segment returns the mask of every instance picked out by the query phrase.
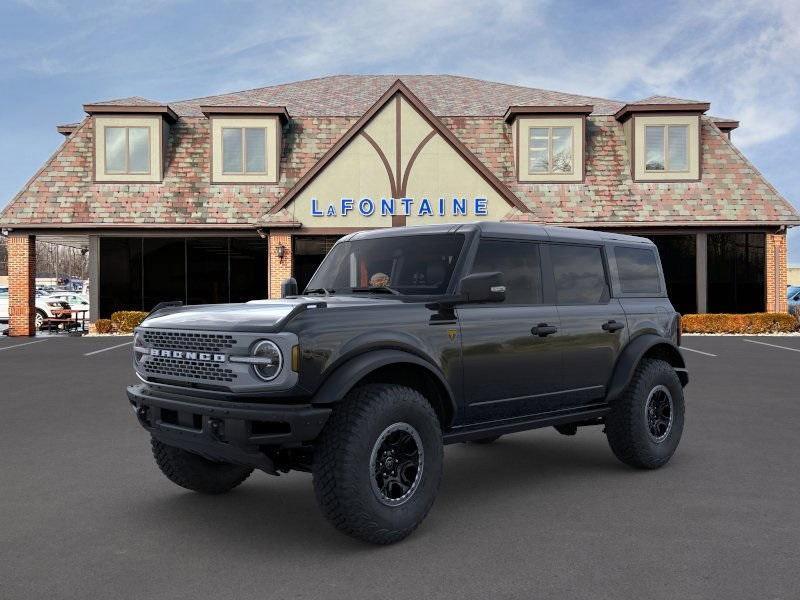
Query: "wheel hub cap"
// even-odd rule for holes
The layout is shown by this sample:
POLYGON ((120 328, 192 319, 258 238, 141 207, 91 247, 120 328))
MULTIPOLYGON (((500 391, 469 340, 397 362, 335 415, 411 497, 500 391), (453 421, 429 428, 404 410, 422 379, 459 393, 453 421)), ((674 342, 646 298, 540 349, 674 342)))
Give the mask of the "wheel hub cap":
POLYGON ((656 443, 660 443, 667 439, 670 433, 673 421, 673 401, 672 396, 668 388, 663 385, 659 385, 652 389, 647 399, 645 406, 645 416, 648 433, 652 441, 656 443))
POLYGON ((424 453, 421 439, 416 429, 406 423, 395 423, 386 428, 379 436, 373 447, 370 460, 370 480, 372 489, 379 501, 386 506, 398 506, 408 501, 417 489, 421 480, 424 462, 424 453))

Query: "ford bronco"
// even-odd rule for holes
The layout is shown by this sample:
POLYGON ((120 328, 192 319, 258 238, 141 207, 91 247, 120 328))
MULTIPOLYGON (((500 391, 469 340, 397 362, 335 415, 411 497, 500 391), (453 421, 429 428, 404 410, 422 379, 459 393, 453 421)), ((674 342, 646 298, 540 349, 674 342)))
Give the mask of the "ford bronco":
POLYGON ((459 442, 489 443, 506 434, 548 426, 570 436, 583 426, 603 426, 612 451, 623 463, 648 470, 663 466, 674 454, 684 428, 684 388, 689 378, 679 349, 679 317, 668 299, 657 249, 648 239, 616 234, 522 224, 484 223, 396 228, 348 234, 335 244, 301 295, 291 278, 283 284, 283 298, 228 305, 168 306, 154 311, 135 332, 133 364, 141 383, 127 388, 138 422, 150 433, 156 464, 171 482, 194 491, 218 495, 239 485, 256 469, 275 475, 292 470, 309 471, 321 510, 340 531, 370 542, 386 544, 405 538, 421 523, 433 504, 442 475, 443 445, 459 442))

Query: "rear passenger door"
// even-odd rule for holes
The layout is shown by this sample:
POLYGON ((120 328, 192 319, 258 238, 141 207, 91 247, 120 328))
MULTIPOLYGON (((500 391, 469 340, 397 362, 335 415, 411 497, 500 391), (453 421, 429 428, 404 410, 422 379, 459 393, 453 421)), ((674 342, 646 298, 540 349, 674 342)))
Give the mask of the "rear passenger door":
POLYGON ((462 342, 463 378, 468 419, 472 422, 499 420, 551 410, 553 403, 558 403, 561 386, 561 354, 559 347, 560 326, 557 309, 552 303, 546 304, 545 299, 552 296, 552 282, 542 279, 540 244, 534 242, 516 241, 500 239, 481 239, 471 273, 502 271, 506 288, 506 300, 501 303, 471 304, 460 306, 457 310, 461 328, 462 342))
POLYGON ((591 403, 604 397, 606 387, 621 349, 627 337, 626 318, 619 301, 611 296, 605 256, 602 246, 571 244, 553 244, 548 247, 554 279, 556 302, 561 323, 564 369, 565 403, 571 407, 591 403))

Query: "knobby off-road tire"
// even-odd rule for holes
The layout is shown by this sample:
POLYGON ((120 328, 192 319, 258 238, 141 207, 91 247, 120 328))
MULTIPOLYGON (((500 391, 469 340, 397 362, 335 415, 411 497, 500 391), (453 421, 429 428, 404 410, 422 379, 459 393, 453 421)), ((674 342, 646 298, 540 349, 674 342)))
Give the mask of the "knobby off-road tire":
POLYGON ((249 467, 220 462, 214 462, 182 449, 167 445, 151 437, 152 450, 156 462, 163 474, 172 482, 184 488, 194 491, 207 494, 219 494, 227 492, 239 485, 249 477, 253 470, 249 467))
POLYGON ((606 420, 606 433, 609 444, 616 457, 624 463, 637 468, 650 469, 659 468, 668 462, 678 446, 684 426, 684 399, 682 386, 672 366, 661 360, 643 359, 638 366, 628 386, 620 397, 613 403, 612 410, 606 420))
POLYGON ((429 402, 415 390, 400 385, 370 384, 353 389, 342 402, 337 405, 315 446, 313 464, 313 480, 315 493, 322 512, 335 527, 347 535, 376 544, 390 544, 405 538, 418 526, 428 513, 435 499, 441 481, 443 450, 440 423, 429 402), (396 477, 403 482, 393 483, 391 464, 398 469, 396 477))

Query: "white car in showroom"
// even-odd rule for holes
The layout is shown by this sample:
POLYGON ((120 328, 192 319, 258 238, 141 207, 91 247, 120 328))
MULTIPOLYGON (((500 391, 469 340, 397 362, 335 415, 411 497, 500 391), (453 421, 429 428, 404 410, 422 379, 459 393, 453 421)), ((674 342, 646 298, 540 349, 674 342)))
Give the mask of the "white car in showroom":
MULTIPOLYGON (((57 311, 71 308, 70 304, 66 301, 60 298, 49 295, 45 296, 39 296, 37 295, 35 299, 35 307, 36 313, 35 320, 36 328, 40 330, 46 318, 56 318, 57 311)), ((9 298, 8 287, 0 287, 0 322, 7 322, 9 319, 9 298)))

